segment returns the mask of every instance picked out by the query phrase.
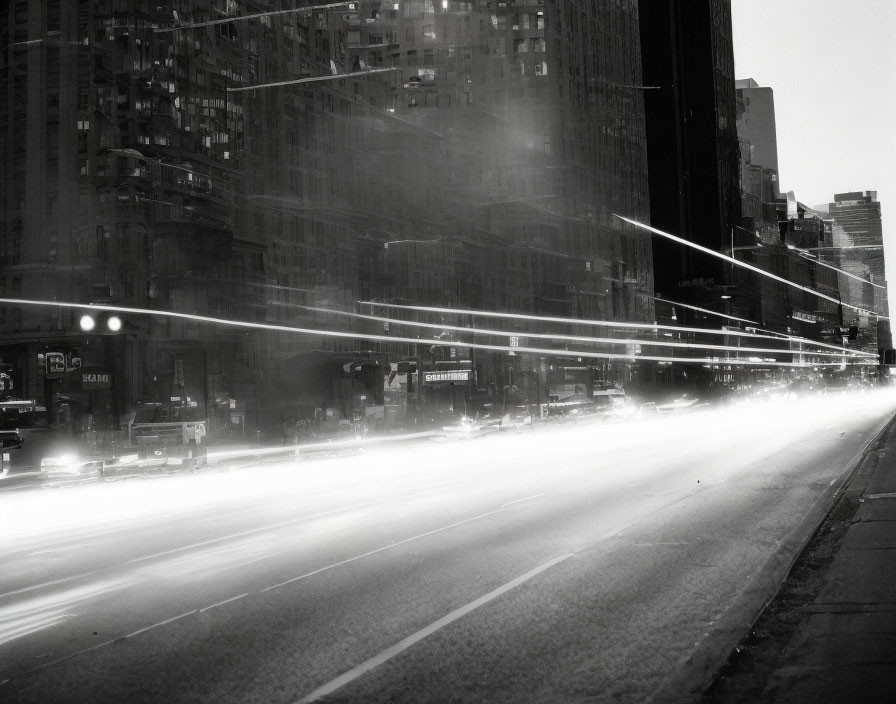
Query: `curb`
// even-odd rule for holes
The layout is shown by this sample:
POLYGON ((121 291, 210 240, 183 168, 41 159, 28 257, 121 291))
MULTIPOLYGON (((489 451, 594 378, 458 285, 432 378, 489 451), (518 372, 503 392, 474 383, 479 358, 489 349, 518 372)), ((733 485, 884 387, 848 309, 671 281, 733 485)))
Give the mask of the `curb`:
MULTIPOLYGON (((764 613, 777 597, 783 584, 799 559, 816 536, 838 501, 847 491, 871 453, 886 442, 892 432, 896 432, 896 414, 893 414, 861 447, 838 476, 822 492, 800 521, 780 542, 778 549, 764 561, 757 573, 773 577, 776 586, 749 621, 748 626, 720 627, 714 639, 708 639, 679 663, 676 672, 645 701, 650 703, 673 702, 680 704, 699 702, 727 663, 744 637, 752 631, 764 613), (826 502, 827 506, 818 516, 811 516, 815 507, 826 502), (795 544, 792 552, 786 562, 781 559, 790 544, 795 544), (728 644, 717 647, 722 639, 728 644)), ((756 589, 755 585, 749 584, 739 593, 738 598, 756 589)))

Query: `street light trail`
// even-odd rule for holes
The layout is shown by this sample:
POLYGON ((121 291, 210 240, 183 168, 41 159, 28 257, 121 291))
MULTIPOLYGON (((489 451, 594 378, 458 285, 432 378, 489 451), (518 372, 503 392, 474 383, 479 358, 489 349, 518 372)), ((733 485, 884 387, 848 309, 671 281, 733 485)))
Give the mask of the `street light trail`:
MULTIPOLYGON (((526 332, 525 337, 561 341, 617 345, 635 344, 644 346, 725 351, 780 353, 785 352, 789 353, 793 350, 779 348, 734 346, 635 338, 613 338, 565 335, 548 333, 536 333, 526 332)), ((384 317, 298 304, 285 304, 295 308, 360 319, 393 324, 474 334, 507 337, 514 337, 522 335, 519 331, 496 330, 485 328, 470 328, 461 326, 413 321, 384 317)), ((825 352, 813 350, 803 350, 803 352, 823 356, 874 356, 867 353, 835 347, 835 352, 825 352)), ((781 341, 782 338, 748 333, 749 339, 771 339, 781 341)), ((730 331, 716 331, 712 333, 725 334, 730 331)), ((459 346, 467 343, 458 341, 459 346)))
POLYGON ((338 73, 319 76, 258 84, 233 88, 229 87, 225 89, 229 93, 241 92, 253 90, 261 88, 275 87, 323 81, 344 79, 345 78, 392 71, 401 70, 400 67, 385 67, 368 69, 346 73, 338 73))
POLYGON ((807 250, 790 245, 787 245, 788 249, 795 251, 804 259, 820 265, 861 282, 882 289, 886 289, 886 286, 879 284, 823 261, 816 255, 810 254, 807 250))
MULTIPOLYGON (((806 248, 806 251, 834 251, 860 249, 879 250, 883 249, 883 245, 848 245, 844 246, 818 247, 810 248, 806 248)), ((855 231, 849 234, 856 234, 855 231)))
POLYGON ((758 327, 758 323, 745 319, 732 316, 726 314, 692 305, 661 298, 654 296, 654 300, 666 303, 688 309, 732 320, 749 323, 753 327, 759 332, 765 333, 774 339, 785 339, 799 342, 803 342, 824 347, 840 349, 837 345, 810 340, 806 338, 768 330, 758 327))
POLYGON ((184 29, 217 25, 230 23, 279 15, 290 14, 342 7, 352 4, 351 2, 339 2, 320 5, 315 5, 276 11, 269 11, 214 20, 192 23, 185 23, 170 27, 160 28, 154 28, 154 33, 168 33, 184 29))
MULTIPOLYGON (((266 323, 233 320, 176 312, 99 304, 95 305, 65 302, 10 298, 0 298, 0 304, 25 305, 111 311, 141 315, 179 318, 225 326, 293 333, 315 336, 371 340, 394 343, 401 342, 416 344, 423 342, 431 346, 458 347, 457 341, 435 339, 423 341, 419 338, 394 336, 332 330, 324 330, 266 323)), ((582 350, 563 350, 522 346, 517 347, 469 342, 462 346, 482 350, 522 353, 560 357, 617 360, 635 360, 702 364, 733 364, 745 366, 774 366, 804 368, 810 363, 744 359, 742 358, 682 357, 601 352, 582 350)), ((840 366, 840 362, 817 362, 814 366, 840 366)), ((730 352, 743 351, 735 346, 722 348, 730 352)), ((777 352, 785 354, 798 354, 792 350, 777 352)), ((874 355, 864 352, 870 360, 874 355)))
MULTIPOLYGON (((561 323, 571 325, 580 325, 652 330, 666 330, 679 333, 688 332, 750 338, 763 337, 752 333, 733 330, 719 330, 711 328, 700 328, 643 323, 604 321, 553 317, 524 314, 425 306, 417 306, 367 301, 356 301, 361 305, 425 312, 445 313, 459 315, 469 315, 473 317, 493 317, 520 320, 561 323)), ((858 350, 846 352, 842 347, 829 343, 819 342, 796 336, 783 336, 792 341, 840 351, 841 353, 852 352, 858 355, 877 359, 876 355, 858 350)), ((516 331, 515 335, 527 335, 516 331)), ((729 349, 738 349, 736 346, 729 349)), ((460 328, 466 330, 470 328, 460 328)))
POLYGON ((777 281, 791 287, 806 292, 823 299, 849 308, 858 312, 876 316, 881 319, 890 320, 888 316, 853 305, 819 292, 807 286, 803 286, 755 266, 682 238, 637 221, 614 213, 615 217, 634 226, 648 231, 720 259, 777 281))
MULTIPOLYGON (((691 305, 673 301, 659 297, 653 296, 654 300, 689 309, 709 314, 729 320, 733 320, 748 323, 752 326, 756 326, 759 324, 754 321, 707 309, 691 305)), ((779 332, 775 334, 781 335, 779 332)))

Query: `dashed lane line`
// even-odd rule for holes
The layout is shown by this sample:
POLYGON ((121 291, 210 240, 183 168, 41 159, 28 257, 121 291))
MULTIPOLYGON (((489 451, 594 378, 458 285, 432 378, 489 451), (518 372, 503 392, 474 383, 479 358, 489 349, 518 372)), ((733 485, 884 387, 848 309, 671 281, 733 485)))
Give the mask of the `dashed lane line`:
POLYGON ((419 534, 335 563, 320 568, 289 579, 262 589, 261 593, 267 592, 316 575, 321 573, 397 547, 447 530, 503 512, 506 509, 502 507, 452 524, 419 534))
POLYGON ((332 693, 366 673, 393 658, 416 643, 487 603, 531 579, 553 566, 573 556, 573 552, 559 556, 520 576, 475 600, 451 612, 445 616, 397 643, 320 687, 301 699, 295 704, 307 704, 318 700, 332 693))

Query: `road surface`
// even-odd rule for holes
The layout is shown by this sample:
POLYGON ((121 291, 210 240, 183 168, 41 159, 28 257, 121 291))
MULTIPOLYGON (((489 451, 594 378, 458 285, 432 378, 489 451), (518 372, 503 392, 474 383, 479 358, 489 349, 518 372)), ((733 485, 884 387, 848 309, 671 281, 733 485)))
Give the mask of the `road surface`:
POLYGON ((0 702, 191 702, 289 704, 300 702, 658 702, 675 700, 683 683, 704 680, 739 639, 824 511, 846 471, 896 411, 896 393, 883 392, 696 413, 627 424, 580 424, 336 458, 5 494, 0 499, 0 702))

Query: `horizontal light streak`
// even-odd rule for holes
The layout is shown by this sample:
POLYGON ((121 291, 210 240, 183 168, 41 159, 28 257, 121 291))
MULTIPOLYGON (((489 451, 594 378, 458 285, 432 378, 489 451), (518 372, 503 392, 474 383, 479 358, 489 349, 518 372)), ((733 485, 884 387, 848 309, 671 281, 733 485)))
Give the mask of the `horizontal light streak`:
MULTIPOLYGON (((26 305, 108 311, 192 320, 224 326, 302 334, 312 336, 334 337, 367 340, 391 343, 402 342, 412 344, 426 344, 431 346, 458 347, 458 342, 435 339, 426 341, 419 338, 316 329, 247 321, 237 321, 200 315, 102 304, 94 305, 66 302, 11 298, 0 298, 0 304, 26 305)), ((681 357, 601 352, 578 350, 560 350, 552 348, 514 347, 476 343, 463 343, 464 347, 501 352, 526 353, 545 356, 633 361, 637 360, 703 364, 733 364, 743 366, 771 366, 804 367, 814 365, 806 363, 753 361, 737 358, 716 359, 708 357, 681 357)), ((815 354, 790 350, 777 352, 779 354, 815 354)), ((816 362, 814 366, 835 366, 841 363, 816 362)), ((728 351, 737 352, 738 347, 727 347, 728 351)))
POLYGON ((807 250, 788 245, 788 249, 795 251, 806 261, 810 261, 824 267, 835 271, 846 276, 861 282, 885 290, 886 286, 881 285, 826 262, 822 261, 818 256, 810 254, 807 250))
MULTIPOLYGON (((710 350, 771 353, 788 353, 800 351, 787 349, 762 347, 749 347, 729 345, 719 345, 651 339, 631 338, 611 338, 587 336, 576 336, 547 333, 538 333, 498 330, 483 328, 471 328, 453 325, 412 321, 311 306, 294 305, 295 307, 311 311, 379 322, 416 327, 454 331, 472 334, 506 337, 525 337, 558 341, 619 345, 635 344, 644 346, 710 350)), ((801 350, 805 353, 826 356, 860 356, 869 354, 836 347, 836 352, 825 352, 810 350, 801 350)), ((782 339, 769 336, 747 334, 752 339, 771 339, 783 342, 782 339)), ((466 341, 456 341, 456 346, 468 346, 466 341)), ((724 335, 729 331, 721 331, 724 335)), ((421 340, 422 344, 428 340, 421 340)))
POLYGON ((176 26, 163 28, 154 28, 154 33, 166 33, 184 29, 224 24, 278 15, 293 14, 317 10, 338 8, 347 6, 351 3, 348 1, 327 4, 307 6, 275 11, 269 11, 244 15, 192 23, 183 23, 176 26))
POLYGON ((737 259, 682 238, 637 221, 614 213, 615 217, 634 226, 648 231, 720 259, 732 264, 759 274, 789 286, 861 313, 873 315, 882 319, 889 320, 888 316, 853 305, 827 295, 809 287, 804 286, 737 259))
POLYGON ((387 67, 383 68, 375 68, 352 72, 344 73, 330 74, 319 76, 281 81, 238 87, 230 87, 226 88, 227 93, 243 92, 263 88, 274 87, 341 79, 371 74, 401 70, 400 67, 387 67))
POLYGON ((709 314, 729 320, 733 320, 748 323, 752 326, 759 326, 756 322, 751 320, 730 315, 730 314, 714 311, 696 306, 673 301, 659 297, 653 296, 654 300, 689 309, 709 314))
MULTIPOLYGON (((417 306, 369 301, 358 301, 359 304, 387 308, 462 315, 469 315, 473 317, 493 317, 510 319, 560 323, 570 325, 580 325, 606 327, 617 327, 629 329, 666 330, 679 333, 688 332, 750 338, 781 339, 779 332, 767 336, 735 330, 720 330, 709 328, 701 328, 643 323, 603 321, 564 318, 514 313, 505 313, 490 311, 460 309, 443 307, 417 306)), ((876 355, 858 350, 845 350, 841 347, 829 343, 819 342, 796 336, 783 336, 794 342, 835 350, 844 354, 853 354, 876 358, 876 355)), ((510 334, 517 336, 531 336, 524 332, 517 331, 510 334)), ((467 331, 471 328, 460 328, 467 331)))

